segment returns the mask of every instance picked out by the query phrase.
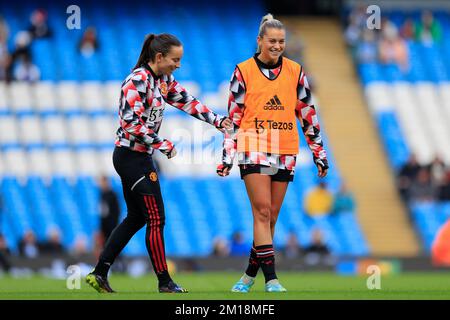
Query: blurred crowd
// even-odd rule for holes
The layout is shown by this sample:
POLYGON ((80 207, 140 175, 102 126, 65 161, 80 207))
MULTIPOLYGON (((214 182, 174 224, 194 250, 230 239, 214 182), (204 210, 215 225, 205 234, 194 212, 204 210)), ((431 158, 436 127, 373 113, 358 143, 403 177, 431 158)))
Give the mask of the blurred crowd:
POLYGON ((397 184, 400 195, 405 203, 411 202, 431 202, 438 201, 442 202, 446 201, 450 201, 450 167, 446 165, 442 159, 437 156, 431 163, 425 164, 420 164, 414 154, 411 154, 408 160, 399 170, 397 176, 397 184))
POLYGON ((397 65, 403 73, 407 73, 410 68, 410 56, 408 48, 408 42, 416 42, 428 46, 442 42, 442 27, 437 19, 435 19, 432 12, 428 10, 424 10, 421 15, 420 21, 416 21, 410 17, 406 19, 399 27, 386 17, 382 15, 380 28, 371 30, 367 26, 368 15, 365 6, 357 6, 349 13, 345 34, 346 42, 350 48, 355 61, 359 63, 380 63, 385 65, 390 64, 397 65))
POLYGON ((330 214, 333 215, 347 213, 353 213, 355 209, 355 201, 353 195, 344 183, 340 187, 338 191, 334 194, 329 189, 326 182, 321 181, 318 185, 314 187, 306 193, 304 201, 304 212, 311 217, 317 217, 330 214))
MULTIPOLYGON (((48 13, 43 9, 36 9, 31 13, 29 22, 27 27, 11 35, 9 26, 5 17, 0 16, 0 81, 20 81, 35 82, 41 79, 41 71, 34 62, 31 47, 34 42, 44 39, 51 39, 53 36, 53 31, 48 22, 48 13), (11 49, 8 44, 10 37, 15 37, 11 49)), ((76 48, 80 55, 87 58, 91 57, 99 48, 99 43, 97 36, 96 29, 92 27, 87 27, 79 41, 76 48)))
MULTIPOLYGON (((25 231, 23 236, 17 244, 18 256, 27 259, 35 259, 41 257, 51 257, 58 261, 63 255, 74 261, 94 255, 98 257, 107 239, 119 222, 120 214, 120 210, 119 201, 116 193, 112 188, 108 177, 102 175, 98 182, 98 230, 94 233, 93 246, 90 246, 88 237, 84 234, 80 234, 75 237, 73 245, 69 248, 63 245, 62 238, 62 232, 60 228, 56 226, 50 227, 44 239, 39 240, 33 230, 29 229, 25 231)), ((11 258, 12 253, 5 238, 2 234, 0 228, 0 271, 9 272, 12 267, 11 258)), ((120 257, 118 263, 118 268, 122 267, 120 257)))
POLYGON ((31 45, 33 41, 39 41, 40 39, 52 37, 52 31, 47 22, 47 13, 41 9, 37 9, 31 14, 29 24, 27 28, 18 32, 14 36, 14 47, 10 51, 8 47, 8 42, 10 35, 10 30, 7 22, 4 18, 0 16, 0 80, 12 81, 13 80, 34 82, 40 79, 40 70, 33 62, 31 50, 31 45))

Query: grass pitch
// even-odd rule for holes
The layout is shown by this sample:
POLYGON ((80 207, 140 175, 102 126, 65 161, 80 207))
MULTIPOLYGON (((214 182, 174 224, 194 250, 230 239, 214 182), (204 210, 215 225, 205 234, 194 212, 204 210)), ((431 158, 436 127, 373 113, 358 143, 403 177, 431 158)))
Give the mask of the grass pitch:
POLYGON ((332 273, 309 273, 279 272, 278 275, 283 285, 288 289, 288 293, 264 293, 264 279, 262 274, 258 275, 257 281, 249 294, 238 294, 230 292, 230 288, 239 278, 242 274, 231 272, 205 272, 203 273, 177 273, 174 277, 175 281, 189 290, 188 294, 157 294, 157 282, 153 274, 140 278, 136 278, 115 274, 110 277, 110 285, 119 293, 113 294, 100 294, 87 285, 82 277, 80 289, 71 290, 67 289, 65 280, 55 280, 42 277, 20 278, 5 277, 0 278, 0 299, 26 300, 31 299, 70 300, 74 299, 91 300, 140 300, 144 299, 157 300, 215 300, 219 299, 234 300, 244 299, 251 300, 292 299, 296 300, 311 299, 317 300, 328 299, 358 300, 388 299, 450 299, 450 272, 430 273, 406 273, 395 275, 385 275, 381 277, 381 290, 369 290, 366 285, 367 277, 361 276, 339 276, 332 273))

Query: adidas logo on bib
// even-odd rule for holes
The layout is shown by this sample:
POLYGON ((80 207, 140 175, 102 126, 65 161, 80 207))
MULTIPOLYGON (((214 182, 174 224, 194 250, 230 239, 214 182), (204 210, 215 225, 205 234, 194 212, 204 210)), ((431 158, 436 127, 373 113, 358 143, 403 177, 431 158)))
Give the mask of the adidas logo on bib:
POLYGON ((277 96, 276 94, 275 96, 268 101, 265 105, 263 109, 266 110, 284 110, 284 107, 277 96))

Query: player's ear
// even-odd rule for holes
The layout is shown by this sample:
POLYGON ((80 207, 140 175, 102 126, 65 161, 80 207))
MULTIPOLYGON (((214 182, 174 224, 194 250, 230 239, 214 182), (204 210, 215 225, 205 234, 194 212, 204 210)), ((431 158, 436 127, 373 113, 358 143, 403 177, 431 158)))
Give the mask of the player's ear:
POLYGON ((161 52, 157 52, 159 53, 156 53, 155 58, 155 62, 157 63, 161 62, 162 58, 163 58, 163 54, 161 52))
POLYGON ((260 46, 262 39, 260 36, 257 36, 256 41, 258 48, 260 46))

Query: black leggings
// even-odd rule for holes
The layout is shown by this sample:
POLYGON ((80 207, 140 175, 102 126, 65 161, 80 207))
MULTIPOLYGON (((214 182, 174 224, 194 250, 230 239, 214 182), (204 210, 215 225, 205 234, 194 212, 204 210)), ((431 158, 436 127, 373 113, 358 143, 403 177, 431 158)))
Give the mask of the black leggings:
POLYGON ((146 224, 146 246, 156 275, 167 272, 163 229, 165 224, 165 217, 164 206, 159 183, 159 178, 154 166, 151 155, 145 153, 132 151, 123 147, 116 147, 113 154, 113 163, 115 168, 121 179, 123 192, 127 207, 127 216, 114 230, 106 242, 105 247, 99 258, 100 262, 105 262, 111 265, 132 237, 138 231, 146 224))

